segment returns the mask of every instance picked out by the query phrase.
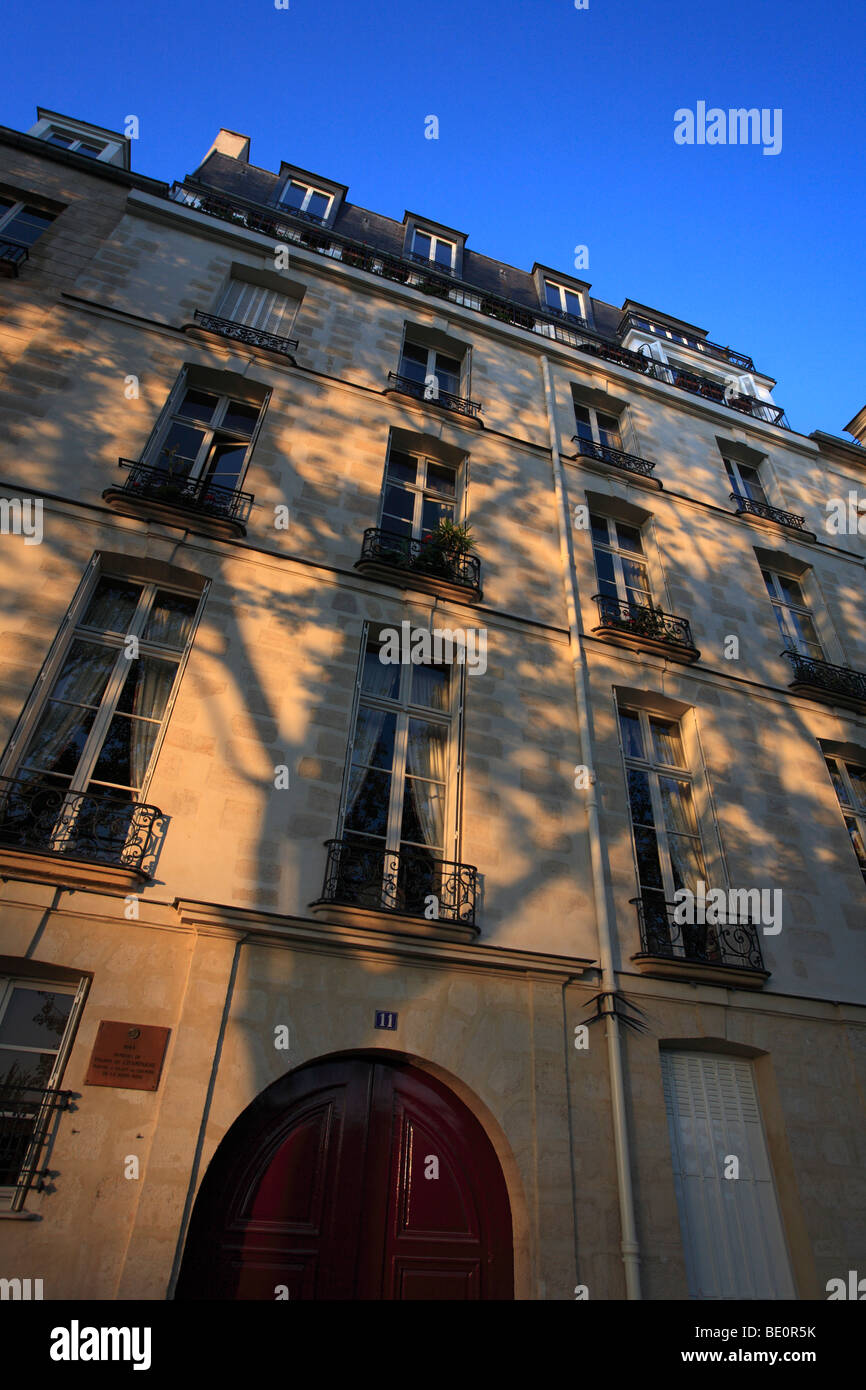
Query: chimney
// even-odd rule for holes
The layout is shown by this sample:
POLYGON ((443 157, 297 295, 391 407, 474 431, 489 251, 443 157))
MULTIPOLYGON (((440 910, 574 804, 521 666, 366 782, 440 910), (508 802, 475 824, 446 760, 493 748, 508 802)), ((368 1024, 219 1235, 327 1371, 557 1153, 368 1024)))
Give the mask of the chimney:
POLYGON ((223 128, 219 132, 201 163, 205 163, 211 154, 219 153, 235 159, 244 164, 248 164, 251 138, 223 128))

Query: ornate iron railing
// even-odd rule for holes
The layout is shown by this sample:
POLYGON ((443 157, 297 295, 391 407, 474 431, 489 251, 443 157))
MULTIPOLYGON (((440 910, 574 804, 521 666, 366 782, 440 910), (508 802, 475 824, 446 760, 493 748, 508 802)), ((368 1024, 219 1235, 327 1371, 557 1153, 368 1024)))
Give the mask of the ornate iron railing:
POLYGON ((664 901, 663 892, 644 891, 641 896, 630 901, 637 908, 642 952, 655 956, 704 964, 760 971, 764 970, 758 927, 747 914, 737 914, 736 920, 730 920, 731 914, 727 909, 724 914, 729 920, 722 924, 680 923, 675 920, 676 905, 664 901))
POLYGON ((479 591, 481 584, 480 557, 470 553, 452 551, 437 543, 434 532, 427 538, 416 539, 380 528, 367 528, 364 533, 359 563, 375 562, 418 574, 441 579, 479 591))
POLYGON ((573 439, 577 446, 578 455, 595 459, 612 465, 621 469, 650 477, 657 464, 616 448, 585 439, 576 434, 573 439))
POLYGON ((206 478, 192 478, 133 460, 119 459, 120 465, 131 470, 124 484, 124 491, 145 498, 239 523, 243 523, 248 519, 254 499, 253 494, 213 484, 206 478))
POLYGON ((749 356, 708 340, 670 330, 673 336, 669 337, 666 330, 632 311, 624 315, 618 327, 617 333, 621 338, 631 329, 649 332, 663 341, 681 343, 695 350, 719 358, 744 371, 755 371, 753 359, 749 356))
POLYGON ((770 520, 794 529, 805 529, 805 517, 739 495, 735 492, 730 494, 730 499, 737 504, 737 514, 747 513, 770 520))
POLYGON ((298 340, 283 337, 202 311, 197 310, 194 315, 196 322, 206 329, 218 333, 222 336, 253 346, 262 347, 289 356, 298 348, 298 340))
POLYGON ((106 791, 73 792, 32 775, 15 778, 0 778, 0 846, 106 864, 151 876, 164 826, 164 814, 155 806, 129 800, 106 791))
POLYGON ((594 595, 598 607, 601 626, 644 638, 696 650, 688 620, 667 613, 659 609, 603 595, 594 595))
POLYGON ((475 925, 477 882, 477 868, 456 862, 439 859, 433 850, 403 848, 399 851, 389 851, 372 842, 334 839, 326 843, 328 854, 321 899, 326 902, 468 925, 475 925))
POLYGON ((438 388, 436 396, 428 393, 433 389, 399 373, 389 372, 388 380, 398 392, 422 401, 440 405, 447 409, 474 419, 482 409, 479 403, 438 388))
POLYGON ((0 1083, 0 1186, 13 1187, 12 1210, 18 1210, 32 1186, 39 1192, 44 1188, 47 1172, 37 1166, 54 1117, 58 1111, 69 1108, 73 1092, 20 1085, 14 1083, 0 1083))
POLYGON ((791 684, 809 687, 826 693, 866 703, 866 675, 851 668, 837 666, 819 659, 802 654, 792 649, 786 649, 781 653, 791 664, 794 678, 791 684))
POLYGON ((27 247, 4 239, 0 239, 0 267, 5 275, 11 278, 17 277, 19 266, 29 258, 29 252, 27 247))

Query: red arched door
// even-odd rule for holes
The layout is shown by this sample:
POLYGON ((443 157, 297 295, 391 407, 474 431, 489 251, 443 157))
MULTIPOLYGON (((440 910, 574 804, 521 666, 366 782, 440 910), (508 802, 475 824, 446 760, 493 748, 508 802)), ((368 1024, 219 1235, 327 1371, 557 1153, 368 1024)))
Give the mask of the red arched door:
POLYGON ((468 1300, 513 1298, 512 1228, 507 1192, 498 1159, 484 1130, 466 1106, 438 1080, 405 1064, 367 1056, 325 1061, 298 1070, 271 1086, 238 1118, 214 1155, 196 1201, 175 1298, 182 1299, 275 1299, 282 1285, 291 1300, 468 1300))

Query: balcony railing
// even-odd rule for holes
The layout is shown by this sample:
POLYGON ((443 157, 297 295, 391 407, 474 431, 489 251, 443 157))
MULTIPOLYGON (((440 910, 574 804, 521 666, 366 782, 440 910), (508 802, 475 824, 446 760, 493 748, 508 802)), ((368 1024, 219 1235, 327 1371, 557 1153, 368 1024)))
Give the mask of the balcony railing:
POLYGON ((661 362, 654 358, 607 342, 585 342, 578 345, 580 350, 629 368, 660 381, 764 421, 790 430, 783 408, 763 400, 731 391, 729 387, 709 377, 661 362))
POLYGON ((633 636, 696 651, 688 620, 667 613, 659 609, 603 595, 594 595, 599 610, 600 626, 633 636))
POLYGON ((770 520, 794 529, 805 529, 805 521, 804 517, 740 495, 735 492, 730 494, 731 500, 737 504, 737 515, 746 513, 770 520))
POLYGON ((781 654, 790 662, 794 678, 790 685, 830 696, 837 696, 846 701, 866 704, 866 675, 848 667, 841 667, 787 648, 781 654))
POLYGON ((18 1210, 33 1186, 38 1192, 44 1188, 47 1173, 37 1167, 56 1112, 69 1108, 73 1092, 20 1085, 14 1083, 0 1083, 0 1186, 14 1188, 11 1210, 18 1210))
POLYGON ((254 498, 251 493, 216 485, 205 478, 193 478, 132 460, 119 459, 120 465, 131 470, 123 488, 124 492, 140 497, 242 524, 248 519, 254 498))
POLYGON ((481 586, 480 558, 474 554, 449 550, 437 542, 433 532, 429 538, 416 539, 380 528, 367 528, 364 533, 359 563, 377 563, 427 577, 437 578, 478 591, 481 586))
POLYGON ((756 971, 764 970, 758 927, 747 913, 735 914, 735 920, 730 920, 732 912, 726 911, 727 922, 718 924, 678 923, 675 919, 676 905, 664 901, 662 892, 644 891, 640 897, 630 901, 637 908, 642 951, 647 954, 668 959, 756 971))
POLYGON ((624 470, 649 477, 656 467, 655 463, 613 447, 587 440, 576 434, 573 438, 579 455, 595 459, 607 463, 624 470))
POLYGON ((111 866, 132 871, 144 877, 152 876, 164 823, 163 813, 154 806, 129 800, 107 791, 73 792, 32 775, 15 778, 0 778, 0 849, 15 849, 111 866))
POLYGON ((0 238, 0 273, 9 278, 17 277, 19 268, 29 257, 29 253, 27 247, 0 238))
POLYGON ((336 839, 326 842, 328 853, 321 901, 471 926, 475 925, 477 882, 477 868, 439 858, 433 850, 407 848, 391 852, 372 842, 336 839))
POLYGON ((283 337, 202 311, 195 311, 195 320, 203 327, 220 335, 252 346, 265 348, 289 356, 298 348, 298 340, 283 337))
POLYGON ((670 330, 670 336, 666 330, 637 314, 630 312, 623 316, 618 328, 618 334, 621 338, 632 329, 651 333, 663 341, 683 344, 694 350, 719 358, 744 371, 755 371, 753 359, 747 355, 708 340, 670 330))
POLYGON ((439 388, 436 395, 429 394, 432 389, 424 384, 394 372, 390 372, 387 377, 392 388, 415 399, 442 406, 447 409, 466 416, 475 420, 482 408, 479 403, 457 395, 439 388))

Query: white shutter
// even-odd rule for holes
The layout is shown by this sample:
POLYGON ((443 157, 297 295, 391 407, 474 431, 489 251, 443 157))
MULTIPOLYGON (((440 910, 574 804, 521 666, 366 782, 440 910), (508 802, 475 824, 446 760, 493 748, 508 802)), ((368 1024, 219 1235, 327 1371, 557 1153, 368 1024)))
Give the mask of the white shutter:
POLYGON ((669 1051, 661 1053, 664 1093, 670 1133, 674 1175, 691 1297, 697 1299, 796 1299, 795 1289, 757 1100, 751 1063, 743 1059, 710 1054, 669 1051), (739 1177, 725 1178, 727 1156, 739 1159, 739 1177))
POLYGON ((219 305, 219 316, 241 324, 280 336, 288 336, 299 302, 297 298, 240 280, 231 280, 219 305))

